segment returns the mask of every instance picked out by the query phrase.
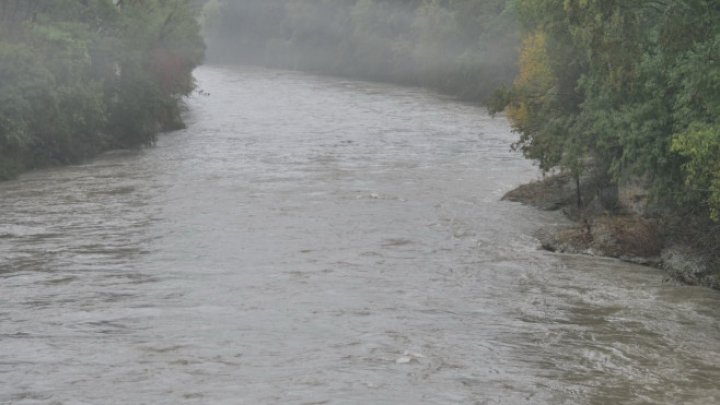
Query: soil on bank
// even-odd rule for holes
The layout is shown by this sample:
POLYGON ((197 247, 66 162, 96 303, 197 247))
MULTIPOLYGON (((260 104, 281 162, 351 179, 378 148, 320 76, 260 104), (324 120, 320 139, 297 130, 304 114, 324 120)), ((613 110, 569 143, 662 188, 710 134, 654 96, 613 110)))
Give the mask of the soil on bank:
POLYGON ((581 180, 584 198, 582 207, 578 207, 574 180, 570 175, 559 174, 515 188, 505 195, 502 200, 517 202, 549 211, 561 210, 574 224, 566 227, 548 227, 537 230, 535 235, 543 249, 554 252, 612 257, 625 261, 657 267, 666 271, 670 277, 690 285, 699 285, 720 289, 720 258, 708 233, 716 231, 694 221, 659 212, 647 213, 647 191, 636 185, 610 186, 591 177, 581 180))

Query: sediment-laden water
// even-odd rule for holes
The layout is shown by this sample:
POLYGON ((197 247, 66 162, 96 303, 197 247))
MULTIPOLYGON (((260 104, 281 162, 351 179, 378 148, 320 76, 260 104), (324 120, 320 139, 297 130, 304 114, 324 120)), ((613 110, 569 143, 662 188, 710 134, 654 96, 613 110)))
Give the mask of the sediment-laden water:
POLYGON ((138 152, 114 152, 85 165, 34 172, 0 185, 0 404, 720 404, 720 297, 713 291, 669 284, 658 271, 605 259, 556 255, 538 250, 532 231, 562 217, 499 200, 505 191, 538 175, 529 163, 508 148, 514 137, 503 118, 491 118, 481 109, 420 90, 256 69, 203 67, 196 73, 203 92, 189 99, 188 130, 161 136, 156 147, 138 152))

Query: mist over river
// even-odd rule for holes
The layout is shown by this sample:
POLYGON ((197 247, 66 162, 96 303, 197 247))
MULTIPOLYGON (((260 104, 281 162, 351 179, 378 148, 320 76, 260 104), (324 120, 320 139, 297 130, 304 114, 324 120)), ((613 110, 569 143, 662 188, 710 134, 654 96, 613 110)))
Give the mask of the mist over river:
POLYGON ((0 185, 0 404, 720 404, 720 296, 714 291, 666 283, 660 271, 607 259, 557 255, 538 250, 532 234, 538 227, 564 221, 562 216, 499 200, 505 192, 540 175, 528 161, 508 147, 516 138, 502 117, 490 118, 482 108, 416 89, 252 68, 203 67, 195 71, 201 91, 188 100, 187 130, 161 135, 156 146, 140 151, 113 152, 83 165, 34 172, 0 185))

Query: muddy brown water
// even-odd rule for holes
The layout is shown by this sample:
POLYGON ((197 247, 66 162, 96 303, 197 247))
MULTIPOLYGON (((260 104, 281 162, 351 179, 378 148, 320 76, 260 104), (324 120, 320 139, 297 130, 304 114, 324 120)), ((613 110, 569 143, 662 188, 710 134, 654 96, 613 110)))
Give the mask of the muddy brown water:
POLYGON ((538 250, 532 231, 563 218, 499 200, 512 187, 539 176, 534 167, 507 147, 514 139, 504 118, 490 118, 482 109, 421 90, 249 68, 203 67, 196 72, 202 92, 189 99, 188 130, 162 135, 155 147, 137 152, 114 152, 84 165, 34 172, 0 185, 0 404, 720 404, 720 298, 716 292, 666 283, 659 271, 606 259, 556 255, 538 250))

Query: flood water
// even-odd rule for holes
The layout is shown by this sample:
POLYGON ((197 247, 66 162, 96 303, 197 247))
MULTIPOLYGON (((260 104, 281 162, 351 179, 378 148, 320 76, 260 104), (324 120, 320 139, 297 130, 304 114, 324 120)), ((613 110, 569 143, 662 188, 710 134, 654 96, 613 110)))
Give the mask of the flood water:
POLYGON ((504 119, 488 117, 484 110, 421 90, 260 69, 205 67, 196 71, 202 93, 189 98, 188 130, 160 136, 157 146, 141 151, 114 152, 83 165, 34 172, 0 185, 0 404, 720 404, 720 297, 717 292, 667 283, 659 271, 606 259, 557 255, 538 250, 532 234, 538 227, 564 221, 560 216, 499 200, 512 187, 538 177, 536 169, 508 147, 515 138, 504 119))

